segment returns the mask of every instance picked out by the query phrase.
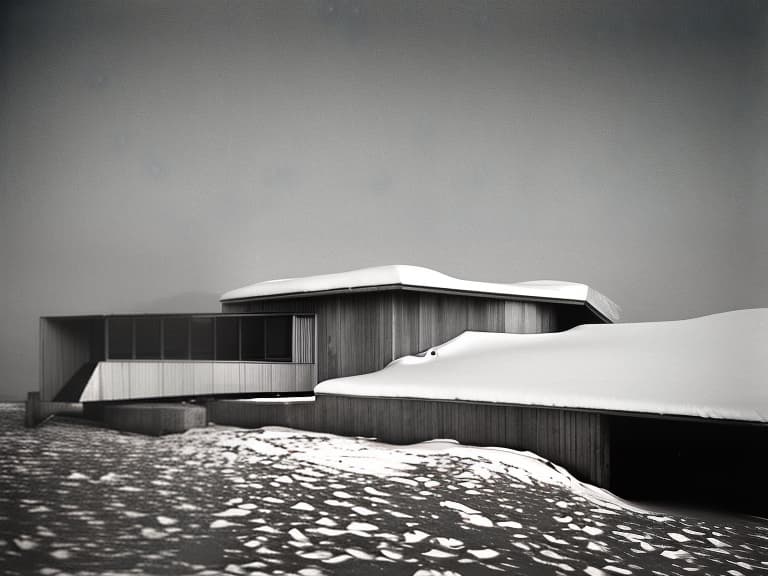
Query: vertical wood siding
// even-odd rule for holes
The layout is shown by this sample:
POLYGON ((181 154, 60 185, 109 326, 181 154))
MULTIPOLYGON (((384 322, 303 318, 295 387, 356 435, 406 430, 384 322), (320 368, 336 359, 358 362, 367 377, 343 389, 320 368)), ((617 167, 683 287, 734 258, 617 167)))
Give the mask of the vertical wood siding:
POLYGON ((353 436, 374 437, 382 441, 398 444, 407 444, 438 438, 451 438, 468 445, 495 446, 531 451, 564 467, 580 479, 605 487, 609 486, 610 476, 609 423, 608 417, 598 413, 557 409, 460 402, 403 399, 350 397, 331 395, 319 395, 314 403, 288 404, 239 401, 216 401, 209 404, 209 419, 219 424, 253 427, 276 425, 353 436))
POLYGON ((316 314, 317 350, 317 377, 319 381, 335 377, 371 372, 383 367, 392 360, 391 297, 389 293, 375 294, 355 294, 254 302, 223 305, 223 312, 263 313, 282 312, 316 314))
POLYGON ((314 362, 314 345, 315 341, 314 330, 314 316, 294 316, 293 319, 292 339, 292 362, 305 363, 310 363, 314 362))
POLYGON ((316 373, 312 364, 185 361, 174 362, 132 361, 110 361, 99 363, 79 401, 91 402, 166 397, 185 397, 189 396, 258 393, 290 393, 311 391, 316 383, 316 373))
POLYGON ((40 318, 40 381, 41 401, 52 401, 56 395, 83 366, 103 359, 103 320, 90 318, 69 319, 60 322, 55 319, 40 318))
POLYGON ((388 291, 305 297, 234 303, 223 303, 223 313, 313 313, 317 315, 318 381, 376 371, 384 367, 393 360, 406 355, 415 354, 445 342, 468 330, 519 333, 545 332, 557 330, 557 317, 562 306, 546 303, 509 301, 499 299, 393 290, 388 291))

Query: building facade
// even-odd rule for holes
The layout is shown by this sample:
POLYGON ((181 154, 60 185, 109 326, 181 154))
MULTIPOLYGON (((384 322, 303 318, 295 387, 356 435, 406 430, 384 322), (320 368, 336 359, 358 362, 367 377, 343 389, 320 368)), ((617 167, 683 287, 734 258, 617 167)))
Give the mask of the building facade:
POLYGON ((387 266, 344 273, 260 283, 226 293, 222 298, 222 314, 162 315, 119 315, 41 318, 40 323, 40 388, 42 401, 97 402, 127 400, 311 393, 315 384, 327 379, 376 371, 402 356, 422 353, 468 330, 519 333, 558 332, 584 323, 609 322, 617 318, 617 307, 605 297, 583 285, 559 282, 499 284, 458 280, 427 269, 410 266, 387 266))

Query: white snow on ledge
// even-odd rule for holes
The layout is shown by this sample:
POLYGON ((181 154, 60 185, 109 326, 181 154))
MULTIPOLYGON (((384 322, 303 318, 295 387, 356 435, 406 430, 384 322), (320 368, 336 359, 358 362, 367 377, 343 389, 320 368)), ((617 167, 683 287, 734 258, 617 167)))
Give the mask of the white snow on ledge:
POLYGON ((340 273, 266 281, 230 291, 224 294, 220 300, 227 301, 282 295, 308 293, 335 290, 351 290, 369 287, 399 285, 434 289, 547 299, 569 300, 588 303, 611 321, 617 321, 620 313, 619 307, 607 297, 583 284, 559 281, 542 281, 522 282, 507 284, 461 280, 424 267, 405 265, 391 265, 367 268, 340 273))
POLYGON ((736 311, 680 321, 616 324, 582 325, 566 332, 542 334, 515 334, 466 332, 420 357, 410 356, 399 359, 375 373, 326 381, 316 386, 315 393, 381 397, 399 397, 490 402, 570 408, 596 409, 764 422, 768 422, 768 312, 767 308, 736 311))

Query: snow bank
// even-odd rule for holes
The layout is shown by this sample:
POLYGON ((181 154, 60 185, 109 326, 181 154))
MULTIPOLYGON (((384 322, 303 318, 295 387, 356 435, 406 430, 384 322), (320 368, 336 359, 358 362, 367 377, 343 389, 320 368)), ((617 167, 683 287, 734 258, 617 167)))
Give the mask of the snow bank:
POLYGON ((539 281, 512 283, 511 284, 470 281, 458 279, 427 268, 407 265, 390 265, 362 269, 346 272, 306 277, 275 280, 262 282, 227 292, 221 297, 221 301, 228 301, 269 296, 364 288, 378 286, 400 285, 425 288, 549 299, 568 300, 588 303, 605 316, 615 322, 619 318, 619 307, 605 296, 583 284, 558 281, 539 281))
MULTIPOLYGON (((350 438, 322 432, 313 432, 275 426, 259 428, 257 441, 247 436, 241 438, 240 448, 265 453, 264 448, 271 444, 292 445, 297 435, 304 441, 310 439, 326 441, 316 443, 311 450, 288 451, 283 460, 297 460, 319 467, 357 475, 367 475, 392 479, 407 486, 417 486, 420 479, 413 479, 412 475, 442 455, 464 460, 463 472, 456 477, 457 481, 469 478, 486 479, 501 475, 528 486, 538 483, 563 487, 610 508, 640 509, 604 490, 576 479, 567 470, 532 452, 498 447, 483 447, 461 444, 454 440, 438 439, 407 445, 394 445, 367 438, 350 438)), ((237 441, 230 441, 228 448, 238 448, 237 441)))
POLYGON ((379 372, 323 382, 314 389, 316 393, 387 397, 402 397, 491 402, 572 408, 599 409, 768 422, 768 308, 737 311, 680 321, 606 325, 584 325, 565 332, 542 334, 510 334, 467 332, 419 357, 409 356, 397 360, 379 372))

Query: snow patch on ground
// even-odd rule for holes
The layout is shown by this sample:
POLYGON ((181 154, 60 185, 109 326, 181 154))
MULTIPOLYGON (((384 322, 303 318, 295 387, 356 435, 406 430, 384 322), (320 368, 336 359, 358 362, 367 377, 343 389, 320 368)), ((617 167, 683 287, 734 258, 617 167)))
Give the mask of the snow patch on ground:
POLYGON ((410 446, 392 446, 367 440, 283 429, 246 430, 214 426, 182 435, 150 438, 54 420, 34 429, 23 428, 23 410, 0 407, 0 573, 53 575, 59 573, 92 574, 95 566, 103 574, 251 574, 352 575, 373 573, 436 574, 516 573, 633 574, 748 574, 768 569, 768 524, 734 519, 707 521, 674 514, 663 516, 635 508, 580 483, 535 455, 499 449, 468 447, 447 440, 410 446), (114 472, 113 482, 66 478, 74 470, 92 480, 114 472))

